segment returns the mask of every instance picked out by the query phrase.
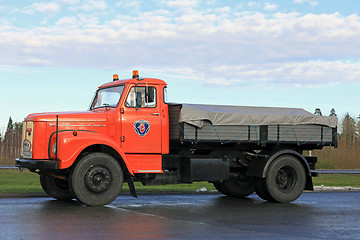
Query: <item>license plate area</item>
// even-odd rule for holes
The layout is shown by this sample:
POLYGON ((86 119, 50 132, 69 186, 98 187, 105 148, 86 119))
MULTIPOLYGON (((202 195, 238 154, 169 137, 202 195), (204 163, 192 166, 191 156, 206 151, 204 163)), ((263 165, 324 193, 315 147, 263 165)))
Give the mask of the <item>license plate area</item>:
POLYGON ((32 159, 32 151, 23 151, 23 158, 28 159, 32 159))

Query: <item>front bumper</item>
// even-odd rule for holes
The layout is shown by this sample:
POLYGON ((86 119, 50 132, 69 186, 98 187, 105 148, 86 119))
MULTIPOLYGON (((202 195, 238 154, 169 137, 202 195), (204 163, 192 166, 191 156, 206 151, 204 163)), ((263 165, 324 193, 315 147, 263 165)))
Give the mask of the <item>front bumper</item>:
POLYGON ((16 159, 15 162, 17 167, 21 168, 25 168, 30 170, 43 169, 57 169, 58 167, 57 161, 53 160, 43 159, 31 160, 33 159, 16 159))

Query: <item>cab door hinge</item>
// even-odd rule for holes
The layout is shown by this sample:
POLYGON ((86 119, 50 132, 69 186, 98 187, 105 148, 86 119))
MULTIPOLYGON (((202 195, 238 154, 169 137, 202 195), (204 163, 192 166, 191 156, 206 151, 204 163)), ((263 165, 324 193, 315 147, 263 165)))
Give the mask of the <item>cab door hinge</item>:
POLYGON ((121 142, 125 142, 125 136, 122 136, 121 138, 121 142))

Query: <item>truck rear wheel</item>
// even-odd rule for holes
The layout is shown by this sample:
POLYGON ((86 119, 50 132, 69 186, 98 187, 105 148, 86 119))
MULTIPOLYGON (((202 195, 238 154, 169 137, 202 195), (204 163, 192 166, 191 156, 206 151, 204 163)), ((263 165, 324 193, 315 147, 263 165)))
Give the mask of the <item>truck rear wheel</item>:
POLYGON ((302 193, 305 187, 306 181, 306 174, 304 168, 302 164, 296 157, 289 155, 284 155, 275 159, 271 164, 267 172, 267 175, 265 180, 266 190, 263 194, 268 192, 271 197, 268 201, 277 202, 291 202, 296 200, 302 193))
POLYGON ((123 172, 118 162, 112 157, 103 153, 90 153, 92 154, 85 155, 75 166, 72 170, 70 176, 70 186, 78 201, 89 206, 102 206, 110 203, 116 199, 120 194, 123 182, 123 172))
POLYGON ((227 190, 224 186, 223 182, 213 182, 213 184, 216 190, 221 193, 228 196, 231 196, 230 192, 228 191, 227 190))
POLYGON ((266 181, 265 178, 254 178, 253 181, 255 192, 258 196, 264 200, 271 202, 273 202, 275 201, 270 194, 268 190, 266 185, 266 181))
POLYGON ((56 178, 48 175, 42 174, 40 176, 40 182, 43 189, 49 196, 59 200, 70 200, 74 198, 75 197, 73 193, 71 191, 69 187, 69 184, 67 180, 56 178))
POLYGON ((254 192, 254 188, 253 184, 249 181, 241 181, 233 177, 232 177, 228 180, 226 180, 222 182, 213 182, 214 186, 219 192, 224 194, 224 195, 241 198, 248 196, 254 192))
POLYGON ((229 193, 230 191, 231 196, 242 198, 250 195, 254 192, 254 188, 253 184, 249 181, 241 181, 238 179, 234 177, 231 177, 230 179, 223 182, 225 188, 229 193))

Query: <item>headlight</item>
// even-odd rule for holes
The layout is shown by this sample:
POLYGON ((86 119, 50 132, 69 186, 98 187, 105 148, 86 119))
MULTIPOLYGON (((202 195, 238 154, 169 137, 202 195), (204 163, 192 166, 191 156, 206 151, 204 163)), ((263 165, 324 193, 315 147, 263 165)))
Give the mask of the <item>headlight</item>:
POLYGON ((23 145, 23 150, 26 151, 30 151, 31 147, 31 143, 27 140, 24 140, 23 145))
POLYGON ((55 156, 56 154, 56 149, 57 151, 56 143, 55 143, 52 148, 52 152, 55 156))

